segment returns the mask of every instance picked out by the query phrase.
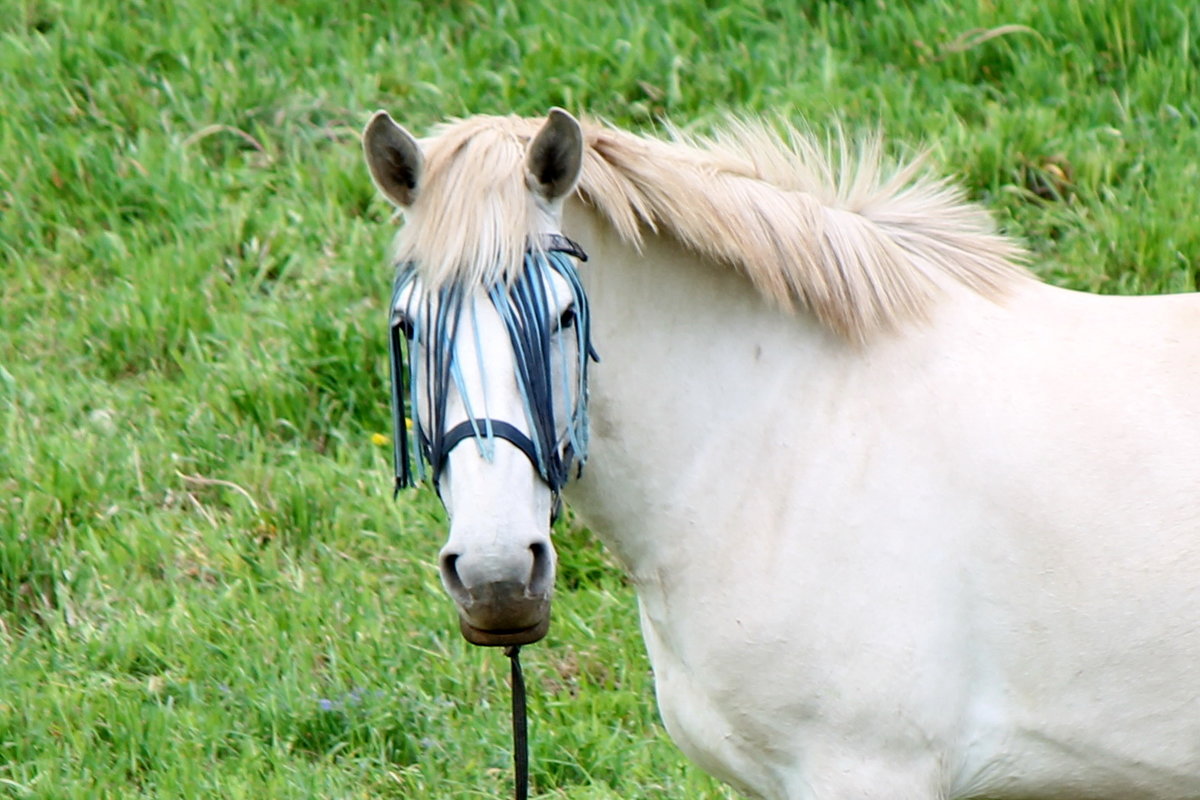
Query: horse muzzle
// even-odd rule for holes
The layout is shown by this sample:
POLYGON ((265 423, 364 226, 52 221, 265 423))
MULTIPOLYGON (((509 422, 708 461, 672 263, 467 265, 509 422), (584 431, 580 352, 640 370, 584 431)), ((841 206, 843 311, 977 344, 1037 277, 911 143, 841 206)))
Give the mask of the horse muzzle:
POLYGON ((503 559, 499 553, 457 552, 448 546, 442 553, 440 561, 443 584, 457 606, 461 632, 468 642, 482 646, 508 646, 530 644, 543 638, 549 630, 554 574, 554 552, 548 541, 537 541, 524 551, 503 559))

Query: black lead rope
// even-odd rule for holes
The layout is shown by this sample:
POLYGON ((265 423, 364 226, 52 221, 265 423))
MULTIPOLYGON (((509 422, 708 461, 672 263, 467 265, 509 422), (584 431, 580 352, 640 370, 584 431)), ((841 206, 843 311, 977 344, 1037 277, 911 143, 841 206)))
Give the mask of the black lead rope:
POLYGON ((507 646, 504 653, 510 658, 512 691, 512 722, 514 745, 514 787, 516 800, 528 800, 528 747, 525 688, 519 657, 520 646, 507 646))

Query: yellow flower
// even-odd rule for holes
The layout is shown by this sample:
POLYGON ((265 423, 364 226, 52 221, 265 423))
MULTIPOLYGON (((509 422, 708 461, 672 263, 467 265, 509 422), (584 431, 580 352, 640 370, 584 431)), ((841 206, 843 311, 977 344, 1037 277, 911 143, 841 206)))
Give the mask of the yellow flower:
POLYGON ((380 433, 373 433, 370 438, 373 445, 381 447, 390 444, 391 440, 387 435, 380 433))

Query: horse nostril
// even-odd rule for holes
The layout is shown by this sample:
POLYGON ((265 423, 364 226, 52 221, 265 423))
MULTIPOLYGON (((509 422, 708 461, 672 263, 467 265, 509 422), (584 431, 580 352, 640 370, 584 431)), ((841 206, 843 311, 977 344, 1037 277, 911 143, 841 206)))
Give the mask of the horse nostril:
POLYGON ((460 598, 467 597, 467 591, 457 571, 458 553, 448 552, 442 554, 440 561, 441 574, 444 583, 451 595, 460 598))
POLYGON ((453 599, 461 605, 471 605, 495 594, 513 591, 528 598, 547 597, 553 588, 555 557, 550 542, 542 540, 529 544, 528 550, 511 552, 507 557, 500 553, 476 552, 467 554, 453 549, 444 549, 439 558, 439 567, 443 584, 453 599))
POLYGON ((533 557, 533 561, 528 590, 531 595, 538 596, 549 593, 552 587, 554 579, 554 565, 549 546, 544 542, 539 541, 531 544, 530 549, 533 557))

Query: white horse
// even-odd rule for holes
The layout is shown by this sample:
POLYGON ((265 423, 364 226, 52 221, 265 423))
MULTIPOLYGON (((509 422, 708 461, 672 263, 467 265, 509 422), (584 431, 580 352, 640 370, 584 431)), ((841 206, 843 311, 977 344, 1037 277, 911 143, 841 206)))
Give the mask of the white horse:
MULTIPOLYGON (((829 158, 798 134, 783 142, 758 125, 740 124, 713 140, 660 141, 577 121, 556 109, 544 120, 471 117, 419 142, 379 111, 364 131, 367 161, 377 186, 407 215, 396 257, 413 273, 394 301, 399 328, 421 327, 453 288, 464 299, 456 336, 414 338, 409 356, 417 366, 440 346, 455 375, 439 387, 415 369, 417 426, 429 437, 467 421, 474 444, 444 447, 437 482, 452 523, 442 558, 443 578, 472 641, 529 641, 545 632, 554 565, 548 525, 557 487, 545 478, 546 438, 530 453, 536 410, 513 377, 519 358, 500 297, 531 263, 575 264, 560 232, 581 244, 591 261, 579 267, 587 298, 569 292, 566 268, 539 272, 546 333, 576 404, 587 337, 573 334, 570 304, 589 299, 596 352, 590 391, 590 461, 566 492, 572 507, 617 555, 634 580, 663 719, 674 740, 697 764, 751 796, 794 800, 980 798, 1200 798, 1200 297, 1098 297, 1046 286, 1029 275, 1017 245, 993 232, 986 213, 912 167, 884 175, 876 148, 829 158), (478 429, 486 419, 511 423, 527 442, 478 429), (439 401, 442 431, 429 430, 439 401)), ((558 414, 550 445, 562 456, 574 418, 558 414)))

